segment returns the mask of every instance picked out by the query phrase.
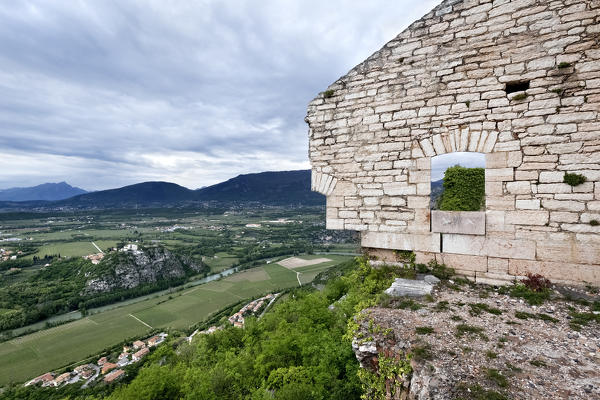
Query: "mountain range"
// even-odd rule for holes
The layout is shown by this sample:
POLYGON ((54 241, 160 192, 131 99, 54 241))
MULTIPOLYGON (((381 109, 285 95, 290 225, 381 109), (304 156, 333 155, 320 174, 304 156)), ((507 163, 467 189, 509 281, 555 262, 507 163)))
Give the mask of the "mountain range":
POLYGON ((0 208, 8 209, 47 208, 112 208, 178 206, 208 203, 223 205, 250 203, 256 203, 266 205, 324 205, 325 199, 323 195, 310 191, 310 170, 267 172, 240 175, 221 183, 196 190, 192 190, 176 184, 167 182, 144 182, 119 188, 79 194, 69 198, 52 201, 43 201, 33 199, 37 201, 0 201, 0 208))
POLYGON ((0 201, 34 201, 38 200, 49 201, 63 200, 74 196, 87 193, 86 191, 80 188, 71 186, 65 182, 60 182, 58 183, 46 183, 32 187, 18 187, 6 189, 0 189, 0 201))

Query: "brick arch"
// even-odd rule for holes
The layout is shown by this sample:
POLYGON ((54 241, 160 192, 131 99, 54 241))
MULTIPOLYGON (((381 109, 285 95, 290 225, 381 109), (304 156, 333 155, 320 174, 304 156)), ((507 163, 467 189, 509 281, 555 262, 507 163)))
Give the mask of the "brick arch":
POLYGON ((434 135, 430 138, 418 139, 413 140, 412 147, 412 155, 414 158, 425 157, 432 157, 443 154, 455 152, 468 152, 491 153, 498 139, 498 132, 494 131, 472 131, 467 127, 455 129, 447 133, 434 135))

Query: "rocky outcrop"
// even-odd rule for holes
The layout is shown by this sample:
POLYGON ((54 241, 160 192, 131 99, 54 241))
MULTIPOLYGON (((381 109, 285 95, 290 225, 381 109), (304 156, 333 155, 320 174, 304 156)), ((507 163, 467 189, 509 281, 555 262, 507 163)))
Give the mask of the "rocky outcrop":
POLYGON ((598 305, 599 297, 578 288, 579 296, 573 296, 573 290, 568 290, 569 298, 579 297, 578 301, 568 300, 561 294, 566 290, 553 290, 553 299, 540 306, 533 306, 521 299, 510 297, 501 289, 479 286, 459 285, 452 281, 440 283, 433 291, 434 301, 404 298, 394 299, 386 308, 378 307, 364 310, 357 319, 360 325, 353 342, 353 349, 362 367, 377 374, 381 358, 392 353, 401 361, 409 355, 412 371, 395 390, 388 390, 387 398, 414 399, 583 399, 600 398, 600 329, 598 305))
POLYGON ((154 283, 163 280, 171 280, 182 278, 191 273, 201 271, 203 266, 192 261, 178 257, 165 248, 159 247, 153 247, 134 252, 122 252, 110 254, 101 262, 102 272, 98 276, 88 280, 84 290, 84 294, 107 292, 118 289, 131 289, 143 284, 154 283))

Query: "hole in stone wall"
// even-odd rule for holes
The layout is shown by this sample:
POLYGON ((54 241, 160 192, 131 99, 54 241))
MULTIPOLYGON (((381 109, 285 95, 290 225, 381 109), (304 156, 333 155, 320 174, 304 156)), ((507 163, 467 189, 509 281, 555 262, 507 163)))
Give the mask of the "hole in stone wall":
POLYGON ((431 187, 430 208, 434 210, 455 211, 476 211, 485 210, 485 154, 472 152, 456 152, 436 156, 431 159, 431 187))
POLYGON ((506 84, 505 92, 508 94, 521 91, 525 91, 530 88, 530 81, 519 81, 517 82, 510 82, 506 84))

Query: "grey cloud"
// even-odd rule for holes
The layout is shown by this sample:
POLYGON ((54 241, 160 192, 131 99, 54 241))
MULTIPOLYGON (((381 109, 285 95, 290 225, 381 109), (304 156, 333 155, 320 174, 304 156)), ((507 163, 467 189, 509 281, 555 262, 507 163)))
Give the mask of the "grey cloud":
POLYGON ((214 183, 241 173, 308 167, 306 127, 303 121, 307 102, 325 87, 384 44, 415 19, 433 7, 438 1, 403 0, 391 4, 382 0, 358 2, 348 0, 264 1, 104 1, 54 2, 35 0, 0 4, 0 168, 10 172, 0 176, 0 187, 36 184, 51 180, 67 180, 88 189, 100 189, 149 180, 169 180, 192 188, 214 183))

